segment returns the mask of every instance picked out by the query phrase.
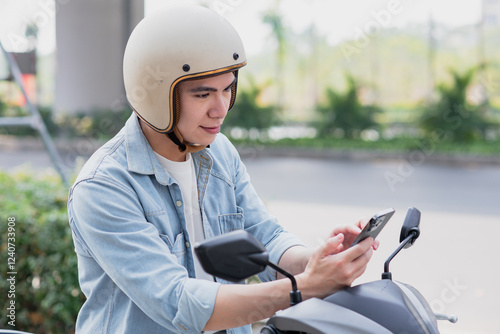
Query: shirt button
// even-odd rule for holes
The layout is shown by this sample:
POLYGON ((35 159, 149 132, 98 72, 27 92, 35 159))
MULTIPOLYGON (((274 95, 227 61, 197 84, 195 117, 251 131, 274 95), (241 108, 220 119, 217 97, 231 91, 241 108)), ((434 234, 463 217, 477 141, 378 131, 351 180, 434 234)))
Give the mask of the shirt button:
POLYGON ((185 243, 185 244, 188 249, 190 247, 190 243, 188 242, 185 243))
POLYGON ((182 200, 181 202, 180 200, 176 202, 176 205, 179 207, 183 206, 182 205, 182 200))

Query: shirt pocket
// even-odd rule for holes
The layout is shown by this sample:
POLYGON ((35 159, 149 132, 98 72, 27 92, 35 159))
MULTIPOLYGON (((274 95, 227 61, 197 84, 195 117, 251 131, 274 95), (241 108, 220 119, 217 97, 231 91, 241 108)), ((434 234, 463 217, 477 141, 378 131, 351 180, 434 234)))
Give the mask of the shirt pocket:
POLYGON ((227 214, 223 214, 218 216, 219 225, 221 233, 222 234, 227 233, 232 231, 244 229, 244 220, 243 209, 239 207, 237 207, 237 213, 227 214))
POLYGON ((171 239, 168 235, 160 234, 161 239, 166 243, 170 250, 171 254, 175 255, 177 259, 177 263, 187 268, 187 252, 186 243, 183 231, 175 237, 175 241, 172 243, 171 239))

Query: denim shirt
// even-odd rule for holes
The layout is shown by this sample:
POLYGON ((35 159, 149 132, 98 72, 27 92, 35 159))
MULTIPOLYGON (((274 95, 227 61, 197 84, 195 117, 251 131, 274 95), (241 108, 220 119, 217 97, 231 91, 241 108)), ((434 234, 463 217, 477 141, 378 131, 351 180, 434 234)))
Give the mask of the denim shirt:
MULTIPOLYGON (((201 333, 212 313, 218 288, 227 282, 219 279, 215 282, 195 278, 192 245, 186 229, 182 197, 179 186, 161 165, 141 130, 136 116, 132 115, 119 133, 95 153, 84 166, 70 191, 68 205, 69 220, 78 261, 80 287, 87 298, 79 313, 76 326, 78 334, 89 333, 133 334, 178 333, 201 333)), ((211 147, 193 154, 205 238, 240 229, 248 231, 263 243, 270 255, 270 261, 277 263, 286 249, 302 243, 296 237, 284 230, 268 212, 256 193, 236 150, 224 135, 219 134, 211 147)), ((267 268, 259 277, 263 281, 276 279, 276 272, 267 268)), ((248 326, 227 330, 231 334, 250 334, 252 329, 248 326)), ((253 320, 250 313, 247 323, 253 320)))

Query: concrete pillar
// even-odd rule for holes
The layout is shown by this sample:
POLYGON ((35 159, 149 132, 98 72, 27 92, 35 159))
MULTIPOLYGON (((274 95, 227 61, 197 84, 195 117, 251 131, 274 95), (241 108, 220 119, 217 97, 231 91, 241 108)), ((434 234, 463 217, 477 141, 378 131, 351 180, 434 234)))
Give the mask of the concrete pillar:
POLYGON ((144 16, 144 0, 56 0, 58 7, 56 18, 56 35, 57 55, 55 112, 72 113, 97 109, 118 109, 126 103, 123 85, 122 66, 123 54, 128 37, 135 26, 144 16))

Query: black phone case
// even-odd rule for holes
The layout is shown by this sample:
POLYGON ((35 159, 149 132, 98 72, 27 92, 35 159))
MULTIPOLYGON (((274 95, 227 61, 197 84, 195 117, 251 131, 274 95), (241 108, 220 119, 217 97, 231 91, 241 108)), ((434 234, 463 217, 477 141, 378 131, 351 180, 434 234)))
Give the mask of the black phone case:
POLYGON ((372 237, 374 240, 392 216, 396 210, 389 208, 374 215, 366 225, 360 234, 356 238, 352 244, 351 247, 368 237, 372 237))

